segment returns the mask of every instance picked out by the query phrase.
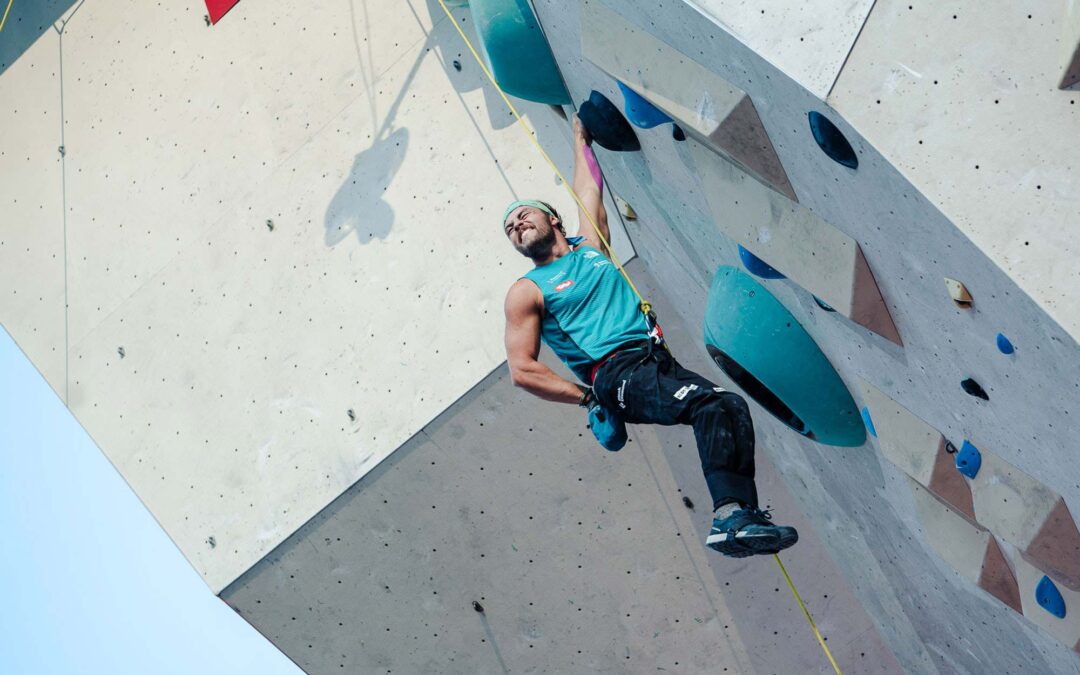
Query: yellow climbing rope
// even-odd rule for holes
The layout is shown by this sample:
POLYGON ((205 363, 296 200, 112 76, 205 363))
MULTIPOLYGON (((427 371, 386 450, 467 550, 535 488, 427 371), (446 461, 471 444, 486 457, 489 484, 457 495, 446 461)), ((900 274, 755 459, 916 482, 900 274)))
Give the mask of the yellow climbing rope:
MULTIPOLYGON (((651 304, 644 299, 621 264, 609 243, 603 235, 595 220, 573 188, 571 183, 566 180, 536 138, 535 132, 530 129, 488 69, 480 56, 451 13, 444 0, 438 0, 443 10, 465 43, 485 75, 496 89, 518 122, 524 129, 534 145, 564 185, 588 220, 608 251, 613 261, 641 302, 642 311, 647 314, 651 311, 651 304)), ((796 600, 807 619, 814 634, 837 675, 842 675, 839 668, 782 562, 778 554, 773 555, 796 600)))
POLYGON ((794 596, 807 619, 817 640, 835 671, 838 675, 842 675, 838 666, 826 644, 811 615, 803 602, 781 560, 778 554, 774 554, 775 559, 794 596))
POLYGON ((2 31, 7 18, 8 14, 13 3, 13 0, 9 0, 8 4, 3 16, 0 20, 0 31, 2 31))
POLYGON ((444 0, 439 0, 441 7, 467 46, 485 75, 494 86, 518 122, 526 132, 529 138, 545 160, 562 182, 582 212, 589 221, 598 236, 609 253, 610 257, 624 277, 640 301, 642 312, 648 315, 651 310, 651 304, 643 298, 619 260, 610 244, 604 236, 595 220, 573 188, 571 183, 567 181, 538 141, 534 132, 530 129, 488 69, 484 62, 451 13, 444 0))

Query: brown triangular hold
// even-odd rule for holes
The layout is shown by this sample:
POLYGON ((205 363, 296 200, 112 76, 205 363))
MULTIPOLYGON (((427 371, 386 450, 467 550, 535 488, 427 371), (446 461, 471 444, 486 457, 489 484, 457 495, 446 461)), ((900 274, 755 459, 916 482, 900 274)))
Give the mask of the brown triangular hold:
POLYGON ((1023 614, 1019 588, 1014 574, 1007 562, 995 538, 990 536, 980 574, 978 585, 1005 604, 1019 613, 1023 614))
POLYGON ((903 343, 871 270, 860 248, 857 245, 855 262, 854 285, 852 292, 852 310, 850 319, 902 347, 903 343))
POLYGON ((1080 90, 1080 43, 1078 43, 1072 55, 1066 66, 1059 88, 1063 90, 1080 90))
POLYGON ((961 474, 956 470, 954 458, 946 450, 946 440, 942 438, 938 447, 928 487, 934 494, 974 524, 977 524, 973 503, 973 496, 969 485, 961 474))
POLYGON ((708 136, 708 141, 722 150, 765 184, 793 201, 799 202, 779 158, 750 97, 745 95, 716 129, 708 136))
POLYGON ((1052 575, 1058 581, 1071 590, 1080 592, 1080 533, 1064 500, 1060 496, 1037 534, 1028 546, 1024 553, 1036 566, 1052 575))

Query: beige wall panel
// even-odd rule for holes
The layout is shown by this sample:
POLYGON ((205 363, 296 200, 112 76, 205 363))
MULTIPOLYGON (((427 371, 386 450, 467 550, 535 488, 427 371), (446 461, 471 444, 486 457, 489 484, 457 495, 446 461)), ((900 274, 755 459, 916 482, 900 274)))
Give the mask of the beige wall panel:
POLYGON ((1076 187, 1077 159, 1080 155, 1080 92, 1065 92, 1056 88, 1061 77, 1058 52, 1064 11, 1061 2, 1028 6, 1007 2, 920 3, 880 0, 873 9, 828 102, 883 154, 975 244, 1074 337, 1080 336, 1080 271, 1076 227, 1080 204, 1076 187))
POLYGON ((62 158, 58 150, 61 144, 60 53, 57 34, 49 28, 0 78, 0 108, 4 121, 0 128, 0 306, 0 322, 58 395, 65 397, 66 377, 63 188, 62 158))
POLYGON ((595 64, 675 119, 684 130, 739 164, 759 180, 793 200, 797 198, 753 104, 744 92, 684 54, 630 23, 618 14, 598 3, 581 2, 580 7, 583 54, 595 64))
POLYGON ((822 0, 800 3, 748 3, 743 0, 693 0, 689 3, 695 5, 752 49, 820 98, 824 99, 838 74, 873 4, 873 0, 845 0, 841 2, 822 0))
POLYGON ((1060 499, 1057 494, 1038 481, 995 455, 980 448, 982 461, 980 469, 975 478, 970 480, 977 520, 998 535, 1023 550, 1030 544, 1060 499))
POLYGON ((1080 592, 1070 590, 1055 579, 1055 583, 1065 602, 1066 614, 1064 619, 1059 618, 1044 610, 1036 601, 1035 589, 1045 573, 1039 569, 1011 547, 1003 548, 1016 574, 1024 616, 1068 647, 1080 651, 1080 592))
MULTIPOLYGON (((504 206, 516 196, 546 196, 567 213, 572 202, 516 125, 491 133, 486 117, 484 92, 471 85, 455 89, 455 72, 421 47, 400 60, 376 82, 374 104, 361 96, 258 184, 243 178, 244 193, 226 216, 194 240, 87 335, 74 349, 72 409, 213 589, 220 591, 504 360, 502 305, 506 289, 530 264, 507 244, 498 222, 504 206)), ((545 106, 526 106, 542 140, 566 172, 569 168, 568 128, 545 106)), ((443 21, 432 39, 452 45, 457 33, 443 21)), ((627 241, 619 231, 616 250, 627 241)))
MULTIPOLYGON (((71 310, 70 342, 76 343, 209 227, 232 225, 222 219, 252 194, 250 189, 312 138, 350 103, 367 94, 377 76, 398 60, 414 54, 431 22, 427 12, 384 11, 365 20, 363 9, 350 2, 302 4, 277 1, 239 4, 218 24, 208 29, 199 3, 86 3, 65 30, 68 183, 71 310)), ((380 115, 391 102, 383 96, 380 115)))
POLYGON ((888 460, 924 486, 930 486, 937 454, 944 439, 940 432, 913 414, 884 393, 860 378, 860 387, 865 405, 869 408, 877 436, 877 443, 883 454, 888 460))
POLYGON ((900 338, 871 272, 856 241, 809 210, 766 187, 733 164, 692 139, 686 141, 715 225, 727 236, 847 317, 899 345, 900 338))
POLYGON ((979 582, 988 544, 991 536, 989 531, 973 523, 938 499, 929 491, 913 480, 908 479, 908 485, 911 490, 919 517, 926 535, 926 539, 939 556, 965 577, 975 583, 979 582))

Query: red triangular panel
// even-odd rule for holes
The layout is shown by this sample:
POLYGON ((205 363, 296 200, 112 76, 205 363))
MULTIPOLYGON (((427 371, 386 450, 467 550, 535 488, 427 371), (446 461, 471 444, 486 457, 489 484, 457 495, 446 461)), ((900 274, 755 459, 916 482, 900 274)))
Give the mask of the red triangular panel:
POLYGON ((239 0, 205 0, 211 23, 216 24, 239 0))

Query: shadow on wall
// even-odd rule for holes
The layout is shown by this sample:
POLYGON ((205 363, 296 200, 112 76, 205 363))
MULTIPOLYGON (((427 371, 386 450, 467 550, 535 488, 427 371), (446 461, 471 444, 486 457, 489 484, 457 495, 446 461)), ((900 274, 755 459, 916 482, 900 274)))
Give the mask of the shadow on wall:
MULTIPOLYGON (((76 4, 76 0, 13 0, 10 10, 0 35, 0 76, 45 32, 52 29, 52 25, 69 9, 76 4)), ((8 2, 0 0, 0 17, 8 6, 8 2)))
MULTIPOLYGON (((482 88, 488 113, 487 128, 499 130, 514 122, 501 99, 491 86, 485 86, 487 79, 454 30, 448 32, 453 37, 442 46, 437 41, 433 30, 415 50, 415 59, 397 94, 381 120, 372 145, 357 154, 349 174, 327 207, 324 221, 326 246, 335 246, 354 232, 361 244, 388 237, 394 223, 394 211, 382 197, 403 164, 409 143, 408 128, 393 129, 393 122, 423 60, 430 52, 437 58, 458 96, 458 101, 470 117, 474 116, 459 94, 482 88)), ((360 43, 370 44, 370 40, 360 37, 361 31, 369 33, 367 2, 351 0, 353 32, 362 83, 371 106, 372 120, 379 120, 373 84, 380 74, 371 70, 372 56, 360 43)), ((427 0, 428 10, 435 27, 448 20, 437 0, 427 0)), ((477 44, 468 10, 458 9, 457 16, 464 19, 462 26, 471 41, 477 44)), ((482 129, 474 118, 473 122, 481 140, 487 146, 482 129)), ((421 20, 411 1, 408 5, 419 24, 421 20)))

